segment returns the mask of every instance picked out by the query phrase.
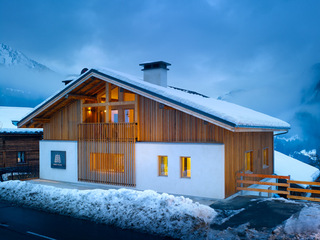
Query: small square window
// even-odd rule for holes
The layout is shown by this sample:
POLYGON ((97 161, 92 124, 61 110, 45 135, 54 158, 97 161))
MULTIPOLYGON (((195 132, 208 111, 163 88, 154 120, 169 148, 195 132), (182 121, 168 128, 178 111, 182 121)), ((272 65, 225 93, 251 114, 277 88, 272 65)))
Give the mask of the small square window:
POLYGON ((158 156, 159 166, 159 176, 168 176, 168 157, 166 156, 158 156))
POLYGON ((17 154, 17 162, 20 163, 26 163, 25 154, 25 152, 21 151, 20 150, 17 154))
POLYGON ((253 158, 253 151, 249 151, 245 153, 245 172, 253 172, 253 162, 252 164, 253 158))
POLYGON ((264 148, 263 151, 263 167, 265 168, 269 166, 269 155, 268 148, 264 148))
POLYGON ((181 164, 181 178, 191 178, 191 157, 182 157, 180 158, 181 164))

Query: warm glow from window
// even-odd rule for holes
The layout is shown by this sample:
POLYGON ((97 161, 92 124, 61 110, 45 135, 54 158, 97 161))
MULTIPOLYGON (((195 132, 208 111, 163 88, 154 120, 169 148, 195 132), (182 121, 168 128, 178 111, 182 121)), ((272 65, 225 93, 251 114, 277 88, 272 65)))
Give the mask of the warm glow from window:
POLYGON ((133 93, 128 92, 124 92, 124 101, 135 101, 135 94, 133 93))
POLYGON ((126 123, 130 123, 134 122, 134 110, 132 109, 125 109, 125 121, 126 123))
POLYGON ((111 110, 111 122, 114 123, 118 123, 118 112, 120 111, 116 110, 111 110))
POLYGON ((99 101, 97 102, 101 103, 105 103, 106 101, 106 94, 104 94, 98 97, 98 99, 99 101))
POLYGON ((168 176, 168 157, 166 156, 158 156, 159 166, 159 176, 168 176))
POLYGON ((245 172, 250 171, 248 172, 253 172, 253 163, 252 165, 253 157, 253 152, 251 151, 247 152, 245 154, 245 172))
POLYGON ((110 94, 110 100, 111 102, 115 102, 119 100, 119 88, 117 87, 113 87, 115 88, 111 89, 110 94))
POLYGON ((191 158, 189 157, 181 157, 181 177, 184 178, 191 178, 191 158))
POLYGON ((269 166, 269 159, 268 148, 264 148, 263 151, 263 163, 264 167, 269 166))
POLYGON ((91 152, 90 155, 90 171, 110 172, 124 172, 124 154, 120 154, 100 153, 95 153, 91 152))
POLYGON ((20 163, 26 163, 25 158, 25 152, 21 151, 23 152, 19 151, 17 154, 17 162, 20 163))

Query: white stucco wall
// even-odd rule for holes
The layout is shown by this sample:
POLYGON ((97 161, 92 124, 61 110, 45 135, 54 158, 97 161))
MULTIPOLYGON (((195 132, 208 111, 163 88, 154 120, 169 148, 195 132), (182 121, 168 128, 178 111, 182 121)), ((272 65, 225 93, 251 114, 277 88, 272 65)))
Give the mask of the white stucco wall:
POLYGON ((77 145, 77 141, 59 141, 41 140, 40 143, 40 159, 39 163, 40 167, 40 178, 45 179, 60 181, 73 182, 77 182, 78 180, 77 145), (51 168, 51 151, 66 151, 66 169, 51 168))
POLYGON ((141 143, 137 142, 136 145, 136 189, 151 189, 156 191, 193 196, 198 196, 212 198, 225 198, 224 159, 224 144, 192 143, 154 143, 156 142, 141 143), (180 178, 180 157, 182 156, 191 157, 191 178, 180 178), (168 156, 168 176, 158 176, 158 155, 163 155, 168 156))

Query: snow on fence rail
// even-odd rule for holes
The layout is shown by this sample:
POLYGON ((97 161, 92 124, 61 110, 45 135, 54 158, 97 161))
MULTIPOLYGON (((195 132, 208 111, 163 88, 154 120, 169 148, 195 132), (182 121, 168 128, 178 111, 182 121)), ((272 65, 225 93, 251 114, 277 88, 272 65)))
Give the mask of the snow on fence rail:
POLYGON ((251 191, 271 193, 280 194, 285 195, 287 198, 300 200, 315 201, 320 202, 320 190, 307 189, 301 188, 292 187, 291 184, 307 185, 312 186, 320 186, 320 182, 316 182, 300 181, 290 180, 290 176, 268 175, 262 174, 244 173, 238 172, 236 175, 237 190, 246 191, 251 191), (272 182, 267 182, 259 180, 259 181, 255 179, 260 178, 264 179, 269 178, 277 179, 277 181, 281 179, 286 181, 286 183, 272 182), (286 190, 278 190, 266 189, 256 188, 260 185, 264 185, 284 188, 286 190), (304 193, 319 194, 319 197, 312 197, 298 196, 294 195, 295 192, 304 193), (247 180, 244 178, 254 178, 254 180, 247 180), (253 184, 257 187, 253 187, 252 185, 253 184))
POLYGON ((159 194, 154 191, 149 190, 143 191, 137 191, 128 189, 110 190, 103 190, 99 189, 91 190, 64 189, 19 181, 9 181, 5 182, 0 182, 0 199, 9 201, 41 210, 88 220, 129 229, 135 229, 144 232, 177 238, 205 239, 210 228, 210 223, 217 214, 214 209, 207 206, 196 203, 187 198, 181 197, 176 197, 165 193, 159 194))

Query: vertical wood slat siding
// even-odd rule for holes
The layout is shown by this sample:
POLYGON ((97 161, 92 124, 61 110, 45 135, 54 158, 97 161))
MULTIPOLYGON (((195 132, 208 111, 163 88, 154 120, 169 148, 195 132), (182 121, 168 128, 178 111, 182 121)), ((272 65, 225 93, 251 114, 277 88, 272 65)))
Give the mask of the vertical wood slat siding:
POLYGON ((79 123, 81 123, 81 105, 80 100, 76 100, 76 101, 67 106, 63 108, 59 111, 52 115, 49 123, 44 123, 43 127, 43 131, 44 135, 43 136, 44 140, 72 140, 76 141, 78 138, 78 130, 77 128, 79 123))
POLYGON ((235 176, 237 172, 244 171, 245 163, 245 151, 253 151, 253 169, 254 173, 269 174, 273 174, 273 132, 232 132, 199 119, 190 115, 174 109, 161 109, 158 103, 145 97, 139 96, 139 136, 138 140, 144 142, 190 142, 223 143, 225 146, 225 193, 226 197, 236 193, 236 180, 235 176), (262 148, 269 148, 269 167, 263 169, 263 155, 262 148))
MULTIPOLYGON (((273 132, 247 132, 235 133, 209 123, 180 111, 168 108, 160 109, 159 103, 139 95, 137 99, 138 125, 138 134, 137 132, 138 141, 157 142, 196 142, 223 143, 225 146, 225 190, 226 198, 236 192, 236 185, 235 176, 236 172, 243 171, 245 162, 244 157, 246 151, 253 151, 253 169, 255 173, 268 174, 273 174, 273 132), (269 168, 263 168, 262 161, 262 149, 267 147, 269 148, 269 168)), ((44 139, 53 140, 78 140, 78 131, 77 126, 81 121, 81 106, 80 101, 75 101, 52 116, 49 123, 44 123, 44 139)), ((121 150, 125 151, 127 148, 129 152, 134 153, 134 145, 131 145, 121 150)), ((115 147, 109 143, 106 147, 110 152, 115 150, 115 147)), ((113 176, 108 176, 108 181, 114 181, 113 176)), ((135 168, 134 162, 129 164, 130 168, 135 168)), ((85 148, 89 150, 90 146, 86 145, 85 148)), ((100 148, 104 148, 101 144, 100 148)))
POLYGON ((84 181, 104 183, 125 186, 135 186, 134 161, 135 153, 134 155, 136 132, 136 123, 88 123, 86 124, 79 124, 78 156, 79 162, 79 180, 84 181), (111 171, 111 164, 116 164, 106 160, 107 156, 111 157, 111 154, 116 157, 117 163, 122 162, 123 164, 124 172, 119 172, 121 168, 117 165, 119 171, 111 171), (90 162, 95 154, 98 160, 95 163, 105 167, 105 169, 92 169, 94 162, 90 162), (119 160, 122 159, 121 154, 123 157, 123 162, 119 160))

